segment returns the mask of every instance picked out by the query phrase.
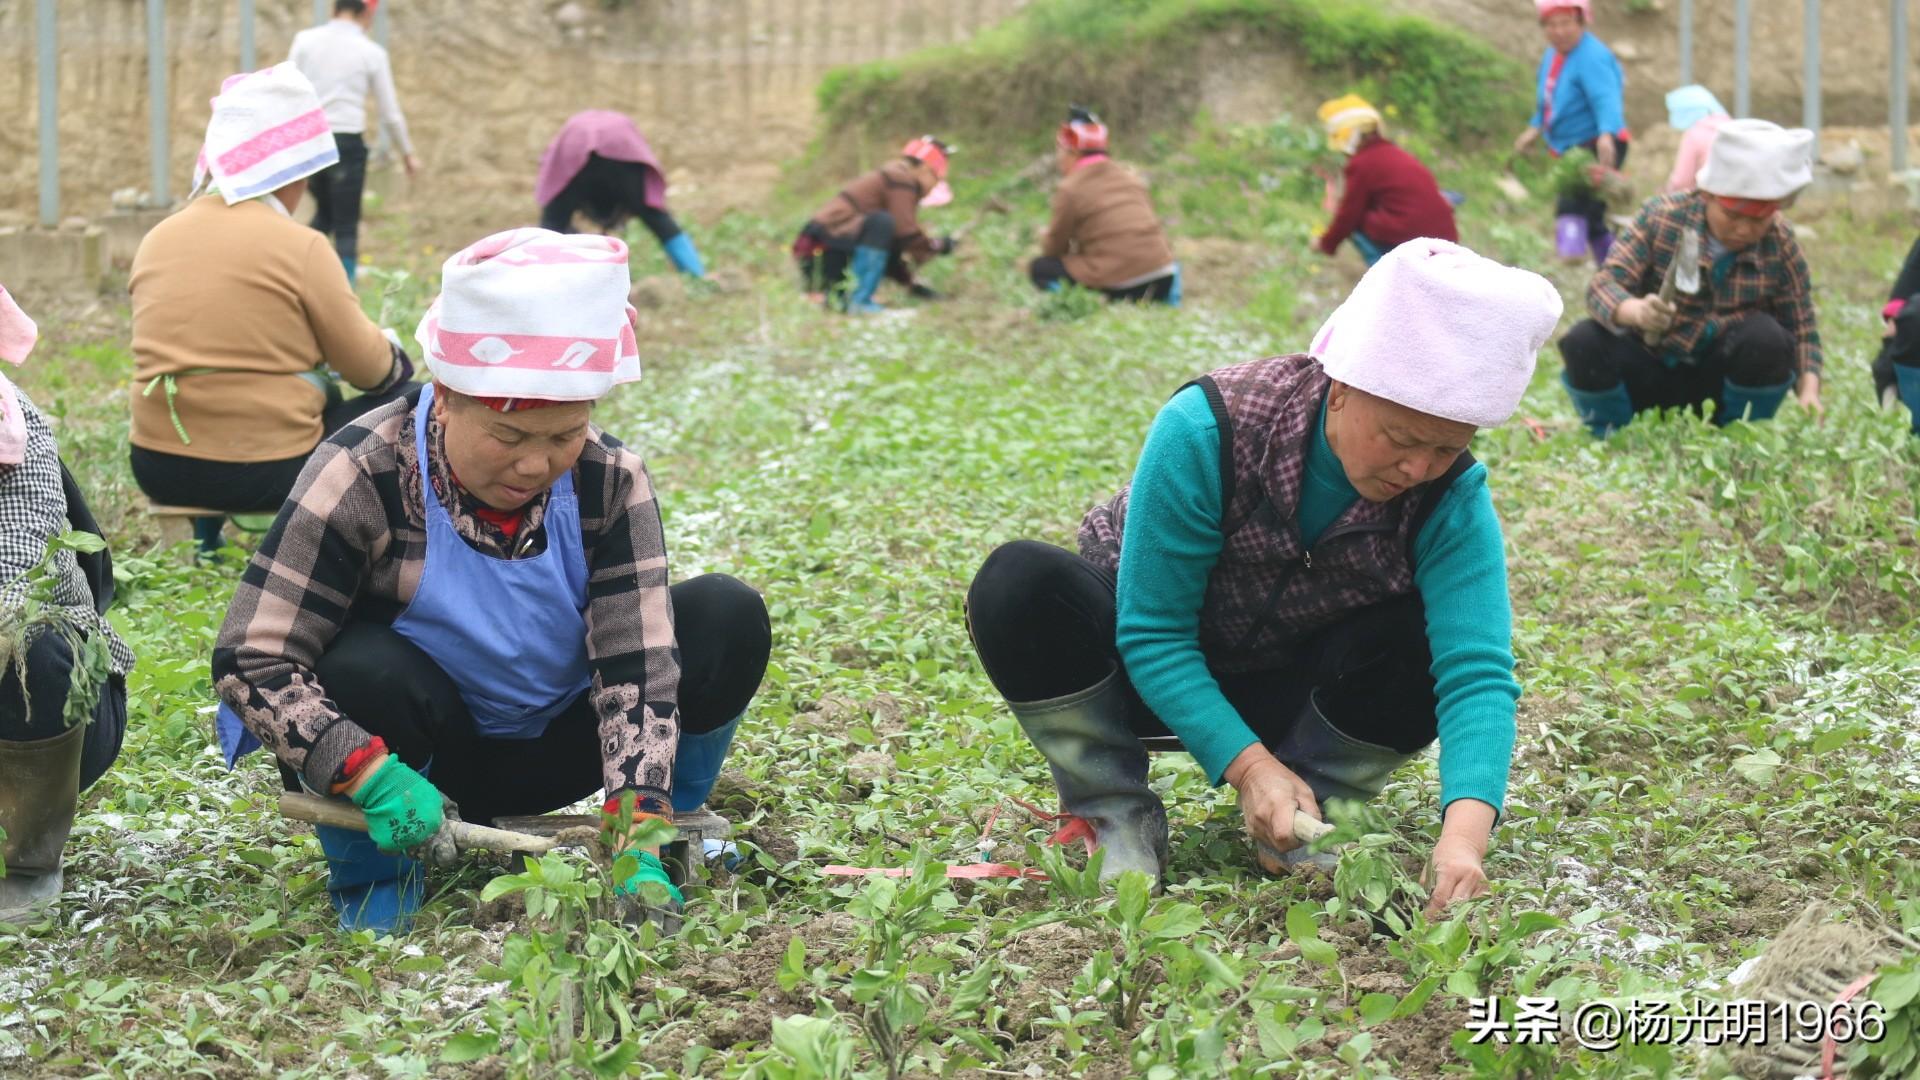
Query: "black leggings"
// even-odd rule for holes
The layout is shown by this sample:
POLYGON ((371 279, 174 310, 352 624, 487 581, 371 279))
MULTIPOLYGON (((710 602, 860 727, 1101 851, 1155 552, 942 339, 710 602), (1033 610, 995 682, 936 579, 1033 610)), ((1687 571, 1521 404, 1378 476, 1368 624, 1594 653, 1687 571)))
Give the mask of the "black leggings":
POLYGON ((683 230, 664 208, 655 208, 646 202, 646 182, 651 169, 640 163, 617 161, 590 154, 587 162, 561 192, 542 208, 540 227, 565 234, 575 232, 571 221, 577 210, 607 230, 619 227, 628 216, 636 217, 664 245, 683 230))
POLYGON ((309 191, 315 201, 316 211, 310 226, 331 236, 337 254, 344 260, 357 260, 357 242, 368 157, 368 151, 362 134, 341 133, 334 136, 340 160, 312 176, 309 181, 309 191))
POLYGON ((839 283, 846 274, 856 248, 869 247, 890 252, 885 276, 903 284, 912 285, 913 275, 904 258, 904 245, 898 241, 896 220, 889 211, 879 210, 866 215, 855 232, 847 236, 835 236, 811 221, 802 229, 802 237, 814 242, 815 250, 812 255, 798 260, 798 268, 805 288, 813 292, 824 292, 839 283))
POLYGON ((1645 345, 1638 331, 1615 335, 1591 318, 1576 325, 1559 343, 1569 383, 1580 391, 1606 391, 1624 382, 1635 412, 1655 408, 1698 408, 1707 401, 1720 401, 1724 381, 1751 388, 1774 387, 1792 378, 1795 367, 1795 340, 1773 317, 1754 312, 1725 327, 1696 360, 1669 365, 1645 345))
MULTIPOLYGON (((1596 192, 1581 196, 1562 196, 1556 201, 1555 215, 1577 215, 1585 218, 1588 223, 1590 236, 1595 237, 1611 232, 1607 217, 1607 205, 1596 192)), ((1629 145, 1627 141, 1616 138, 1616 169, 1624 167, 1628 156, 1629 145)), ((1587 152, 1598 159, 1597 139, 1581 145, 1579 149, 1587 152)))
MULTIPOLYGON (((218 510, 231 514, 276 513, 289 497, 311 453, 280 460, 260 462, 220 462, 134 447, 130 451, 130 460, 136 484, 152 501, 164 505, 196 507, 218 510)), ((361 416, 398 399, 416 400, 421 383, 403 382, 383 394, 366 394, 329 404, 322 412, 323 439, 361 416)))
MULTIPOLYGON (((602 787, 599 720, 586 692, 580 695, 533 740, 481 737, 453 679, 420 648, 380 621, 352 621, 336 637, 314 668, 316 677, 343 714, 385 741, 390 750, 415 769, 428 769, 431 782, 460 807, 463 820, 483 824, 501 816, 545 813, 578 801, 602 787)), ((770 652, 770 625, 763 599, 746 584, 723 574, 706 574, 670 587, 681 666, 678 698, 680 730, 687 735, 713 731, 746 710, 763 677, 770 652)), ((299 790, 299 779, 281 766, 290 790, 299 790)))
MULTIPOLYGON (((1174 279, 1173 274, 1169 274, 1131 287, 1102 289, 1098 290, 1111 300, 1126 302, 1152 301, 1165 302, 1171 298, 1174 279)), ((1041 257, 1033 260, 1029 267, 1030 279, 1036 288, 1046 291, 1061 283, 1078 284, 1069 272, 1061 258, 1041 257)))
MULTIPOLYGON (((25 676, 28 701, 22 698, 19 667, 13 665, 0 670, 0 742, 32 742, 50 738, 65 732, 64 712, 75 660, 66 641, 58 634, 42 633, 26 651, 25 676)), ((124 678, 111 675, 102 689, 83 737, 80 784, 82 791, 104 775, 121 750, 127 726, 127 692, 124 678)))
MULTIPOLYGON (((1411 753, 1437 738, 1436 696, 1422 602, 1416 592, 1356 611, 1277 660, 1274 668, 1249 672, 1212 672, 1223 693, 1263 744, 1274 745, 1289 732, 1313 696, 1328 720, 1349 737, 1411 753)), ((976 576, 967 595, 967 619, 972 640, 989 678, 1004 697, 1015 703, 1043 701, 1087 689, 1117 670, 1126 678, 1116 643, 1116 575, 1075 554, 1037 541, 1014 541, 994 550, 976 576)), ((1172 734, 1128 684, 1129 725, 1141 738, 1172 734)))

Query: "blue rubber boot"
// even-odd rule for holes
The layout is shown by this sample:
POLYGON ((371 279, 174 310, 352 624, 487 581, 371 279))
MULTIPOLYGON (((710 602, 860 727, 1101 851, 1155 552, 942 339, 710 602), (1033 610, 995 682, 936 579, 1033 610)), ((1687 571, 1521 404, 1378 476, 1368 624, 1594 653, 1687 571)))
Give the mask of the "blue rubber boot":
POLYGON ((1911 430, 1916 436, 1920 436, 1920 367, 1912 367, 1895 363, 1894 370, 1899 396, 1909 409, 1911 418, 1911 430))
POLYGON ((713 731, 690 735, 682 732, 673 769, 672 806, 676 813, 686 813, 699 808, 705 803, 719 775, 742 717, 738 715, 713 731))
POLYGON ((1181 266, 1175 262, 1173 273, 1173 281, 1168 295, 1165 302, 1168 306, 1177 308, 1181 306, 1183 290, 1183 278, 1181 266))
POLYGON ((850 269, 855 279, 855 285, 847 300, 846 311, 852 314, 869 314, 885 311, 883 307, 873 302, 873 297, 885 272, 889 259, 889 252, 885 249, 864 246, 856 248, 850 263, 850 269))
POLYGON ((345 270, 350 285, 355 284, 357 276, 357 258, 342 257, 341 261, 345 270))
POLYGON ((1563 373, 1561 381, 1574 405, 1579 416, 1595 437, 1602 438, 1631 422, 1635 411, 1623 383, 1603 391, 1586 391, 1575 388, 1563 373))
POLYGON ((381 852, 367 833, 318 824, 314 829, 329 862, 328 892, 343 932, 366 929, 382 934, 405 934, 410 927, 412 917, 423 901, 425 889, 424 868, 414 859, 381 852))
POLYGON ((1714 418, 1714 424, 1724 426, 1736 420, 1762 421, 1773 419, 1782 401, 1792 386, 1792 380, 1768 387, 1748 387, 1725 380, 1719 406, 1714 418))
POLYGON ((194 536, 202 555, 211 554, 225 545, 223 530, 227 519, 223 516, 199 516, 191 519, 194 536))
POLYGON ((664 242, 663 247, 665 253, 676 269, 682 273, 697 278, 705 276, 704 264, 688 233, 681 232, 664 242))

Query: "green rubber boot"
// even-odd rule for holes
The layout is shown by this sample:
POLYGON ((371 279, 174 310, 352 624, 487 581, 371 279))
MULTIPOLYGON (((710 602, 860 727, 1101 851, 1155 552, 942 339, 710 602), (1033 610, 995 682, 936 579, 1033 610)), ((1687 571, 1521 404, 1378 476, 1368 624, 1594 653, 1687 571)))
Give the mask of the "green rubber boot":
POLYGON ((1116 671, 1089 689, 1050 700, 1008 704, 1027 735, 1049 763, 1063 810, 1092 827, 1095 845, 1104 850, 1100 879, 1110 880, 1131 869, 1146 873, 1158 890, 1168 859, 1168 823, 1163 803, 1147 784, 1148 754, 1127 723, 1127 703, 1123 683, 1116 671))
POLYGON ((84 727, 77 725, 53 737, 28 742, 0 741, 0 827, 6 834, 0 849, 6 872, 0 879, 0 922, 18 922, 59 896, 63 886, 62 851, 71 831, 77 809, 84 727))

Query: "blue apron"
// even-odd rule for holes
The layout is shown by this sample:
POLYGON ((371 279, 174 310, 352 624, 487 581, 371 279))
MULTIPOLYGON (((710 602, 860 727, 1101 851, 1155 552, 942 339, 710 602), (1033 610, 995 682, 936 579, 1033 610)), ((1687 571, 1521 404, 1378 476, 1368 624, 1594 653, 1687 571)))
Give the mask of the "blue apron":
MULTIPOLYGON (((578 504, 571 469, 551 488, 546 509, 547 548, 539 555, 521 560, 499 559, 474 550, 456 531, 429 478, 426 433, 433 395, 431 384, 422 391, 414 419, 427 529, 426 555, 416 593, 392 628, 427 653, 456 683, 482 737, 533 740, 592 683, 586 648, 587 570, 578 504)), ((223 702, 215 724, 228 764, 261 745, 223 702)))

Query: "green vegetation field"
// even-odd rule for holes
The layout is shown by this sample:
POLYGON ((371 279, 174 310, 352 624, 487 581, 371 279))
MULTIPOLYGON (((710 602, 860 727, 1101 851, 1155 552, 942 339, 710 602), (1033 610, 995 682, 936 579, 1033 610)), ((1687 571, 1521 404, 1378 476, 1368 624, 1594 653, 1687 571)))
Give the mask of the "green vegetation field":
MULTIPOLYGON (((1915 656, 1917 451, 1904 417, 1873 408, 1868 377, 1880 296, 1911 236, 1905 223, 1820 218, 1809 241, 1829 359, 1824 426, 1788 404, 1777 422, 1720 431, 1692 417, 1644 420, 1602 445, 1575 425, 1549 349, 1518 419, 1477 439, 1507 532, 1523 697, 1508 813, 1488 859, 1494 895, 1429 924, 1415 877, 1439 825, 1432 761, 1408 768, 1364 815, 1335 876, 1260 877, 1232 802, 1183 757, 1158 758, 1152 780, 1171 808, 1173 856, 1166 895, 1101 894, 1039 842, 1047 830, 1010 801, 1054 804, 1046 772, 974 662, 960 613, 965 584, 994 544, 1024 536, 1068 544, 1082 511, 1125 479, 1154 410, 1179 383, 1212 367, 1302 347, 1358 271, 1304 253, 1319 187, 1301 171, 1314 139, 1287 123, 1163 136, 1142 148, 1191 278, 1184 310, 1105 310, 1078 297, 1037 300, 1019 273, 1045 194, 963 172, 949 222, 966 221, 991 191, 1009 213, 982 213, 962 252, 930 276, 951 301, 866 321, 827 317, 801 297, 779 252, 796 218, 734 218, 698 231, 710 265, 744 270, 737 291, 664 289, 662 306, 644 312, 646 378, 602 405, 597 421, 644 452, 662 492, 675 578, 724 569, 764 591, 774 617, 775 657, 715 801, 737 821, 745 863, 693 892, 684 933, 668 941, 603 923, 599 876, 583 858, 555 855, 518 876, 482 860, 435 876, 417 930, 397 941, 335 932, 317 841, 270 811, 279 781, 262 755, 227 773, 212 743, 207 656, 239 563, 195 567, 153 544, 126 466, 126 303, 46 311, 44 349, 23 373, 113 535, 122 598, 114 616, 139 653, 128 744, 115 770, 86 797, 60 907, 39 925, 0 929, 0 1074, 62 1076, 963 1076, 1660 1077, 1716 1074, 1691 1048, 1466 1045, 1469 997, 1523 994, 1582 1000, 1726 993, 1729 973, 1815 898, 1920 925, 1920 657, 1915 656), (937 866, 977 859, 985 832, 995 859, 1052 869, 1052 882, 945 882, 937 866), (917 868, 906 880, 825 878, 828 863, 917 868)), ((1546 266, 1546 207, 1500 203, 1481 159, 1438 156, 1442 183, 1468 191, 1463 239, 1484 253, 1551 272, 1577 312, 1584 270, 1546 266)), ((433 258, 364 279, 368 310, 409 330, 432 288, 433 258)), ((404 221, 371 224, 389 251, 408 239, 404 221)), ((651 242, 636 245, 636 273, 665 270, 651 242)))

